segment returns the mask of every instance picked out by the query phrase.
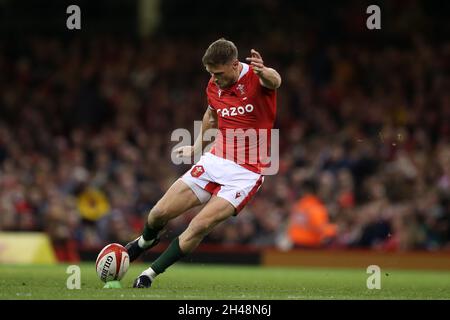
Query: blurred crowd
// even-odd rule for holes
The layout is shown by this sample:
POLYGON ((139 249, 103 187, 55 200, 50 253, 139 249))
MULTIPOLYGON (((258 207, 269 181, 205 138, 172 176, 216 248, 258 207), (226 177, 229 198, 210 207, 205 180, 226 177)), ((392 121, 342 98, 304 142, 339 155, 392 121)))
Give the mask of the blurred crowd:
MULTIPOLYGON (((286 34, 274 32, 261 43, 248 42, 244 39, 233 39, 240 50, 240 60, 244 60, 253 44, 260 51, 267 65, 275 67, 283 77, 283 84, 279 91, 277 126, 280 130, 281 167, 278 175, 268 177, 254 200, 237 216, 215 228, 204 242, 228 245, 240 244, 288 248, 305 246, 289 238, 288 230, 298 201, 312 193, 323 205, 328 220, 336 227, 333 235, 314 245, 341 248, 359 247, 392 250, 433 250, 450 248, 450 43, 430 43, 420 36, 412 37, 405 47, 389 46, 374 48, 349 42, 318 45, 310 38, 286 41, 286 34)), ((191 166, 172 164, 170 152, 177 141, 170 141, 171 132, 179 127, 193 131, 193 121, 201 119, 206 107, 205 89, 209 76, 200 63, 203 52, 212 39, 169 39, 154 37, 150 39, 134 40, 100 36, 93 39, 74 38, 69 41, 56 38, 31 37, 15 46, 0 41, 0 230, 45 230, 56 244, 82 248, 97 248, 109 242, 125 243, 139 235, 148 212, 174 181, 191 166)), ((167 241, 184 230, 192 217, 198 212, 197 208, 170 222, 163 239, 167 241)))

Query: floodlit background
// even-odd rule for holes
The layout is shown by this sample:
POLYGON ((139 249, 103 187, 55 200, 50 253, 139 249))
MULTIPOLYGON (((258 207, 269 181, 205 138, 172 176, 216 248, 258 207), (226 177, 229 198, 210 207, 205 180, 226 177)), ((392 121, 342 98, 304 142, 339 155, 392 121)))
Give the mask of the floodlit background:
MULTIPOLYGON (((26 236, 35 236, 44 243, 48 238, 58 261, 74 262, 93 258, 104 245, 113 242, 126 243, 139 235, 148 212, 169 186, 191 166, 171 164, 171 132, 179 127, 193 131, 194 121, 201 119, 206 107, 205 89, 209 76, 201 64, 201 58, 209 43, 224 36, 237 45, 242 62, 252 47, 261 53, 267 66, 277 68, 284 82, 278 92, 278 114, 276 125, 280 130, 280 173, 269 177, 255 198, 240 214, 214 229, 198 250, 206 254, 191 261, 211 261, 214 252, 230 260, 243 251, 248 258, 241 263, 261 263, 260 255, 265 249, 295 254, 299 248, 320 248, 340 252, 357 248, 377 252, 450 251, 450 30, 448 1, 376 1, 381 9, 382 30, 367 30, 366 25, 368 1, 157 1, 23 1, 1 0, 0 5, 0 220, 1 262, 11 262, 24 252, 13 248, 22 240, 26 249, 33 240, 24 240, 26 236), (77 3, 81 9, 81 30, 68 30, 66 7, 77 3)), ((162 240, 167 243, 186 228, 196 209, 171 222, 162 240)))

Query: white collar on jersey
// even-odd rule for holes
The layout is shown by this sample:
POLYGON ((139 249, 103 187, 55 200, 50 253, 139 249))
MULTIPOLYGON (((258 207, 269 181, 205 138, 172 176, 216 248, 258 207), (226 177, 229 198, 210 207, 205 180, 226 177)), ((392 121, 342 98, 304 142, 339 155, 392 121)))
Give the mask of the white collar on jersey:
POLYGON ((245 63, 241 62, 241 63, 243 67, 239 76, 238 81, 247 73, 249 69, 249 65, 245 63))

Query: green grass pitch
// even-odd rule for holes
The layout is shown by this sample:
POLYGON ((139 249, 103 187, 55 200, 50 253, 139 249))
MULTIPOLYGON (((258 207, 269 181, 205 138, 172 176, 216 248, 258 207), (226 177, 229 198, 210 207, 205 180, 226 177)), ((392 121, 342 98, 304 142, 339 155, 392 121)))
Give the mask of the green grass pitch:
POLYGON ((364 269, 285 268, 275 268, 252 266, 237 266, 177 264, 158 277, 150 289, 131 289, 132 281, 148 266, 141 264, 133 264, 121 282, 122 289, 103 289, 104 284, 97 278, 94 263, 82 263, 81 268, 81 290, 69 290, 65 285, 70 274, 66 273, 67 265, 44 266, 40 265, 21 266, 17 265, 0 265, 0 299, 90 299, 117 299, 128 300, 155 299, 185 300, 194 299, 208 300, 231 299, 254 300, 279 299, 288 300, 323 299, 450 299, 450 273, 433 271, 381 270, 381 289, 367 289, 366 282, 369 276, 364 269))

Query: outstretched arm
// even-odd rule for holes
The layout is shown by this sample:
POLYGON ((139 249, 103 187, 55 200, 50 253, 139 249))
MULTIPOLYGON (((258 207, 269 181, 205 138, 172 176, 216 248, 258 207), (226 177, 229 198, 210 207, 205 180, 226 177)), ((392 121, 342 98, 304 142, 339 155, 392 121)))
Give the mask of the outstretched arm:
POLYGON ((250 63, 253 69, 260 79, 261 85, 265 87, 273 90, 278 88, 281 84, 281 77, 275 69, 264 66, 263 60, 260 54, 255 50, 251 48, 251 57, 246 58, 250 63))

